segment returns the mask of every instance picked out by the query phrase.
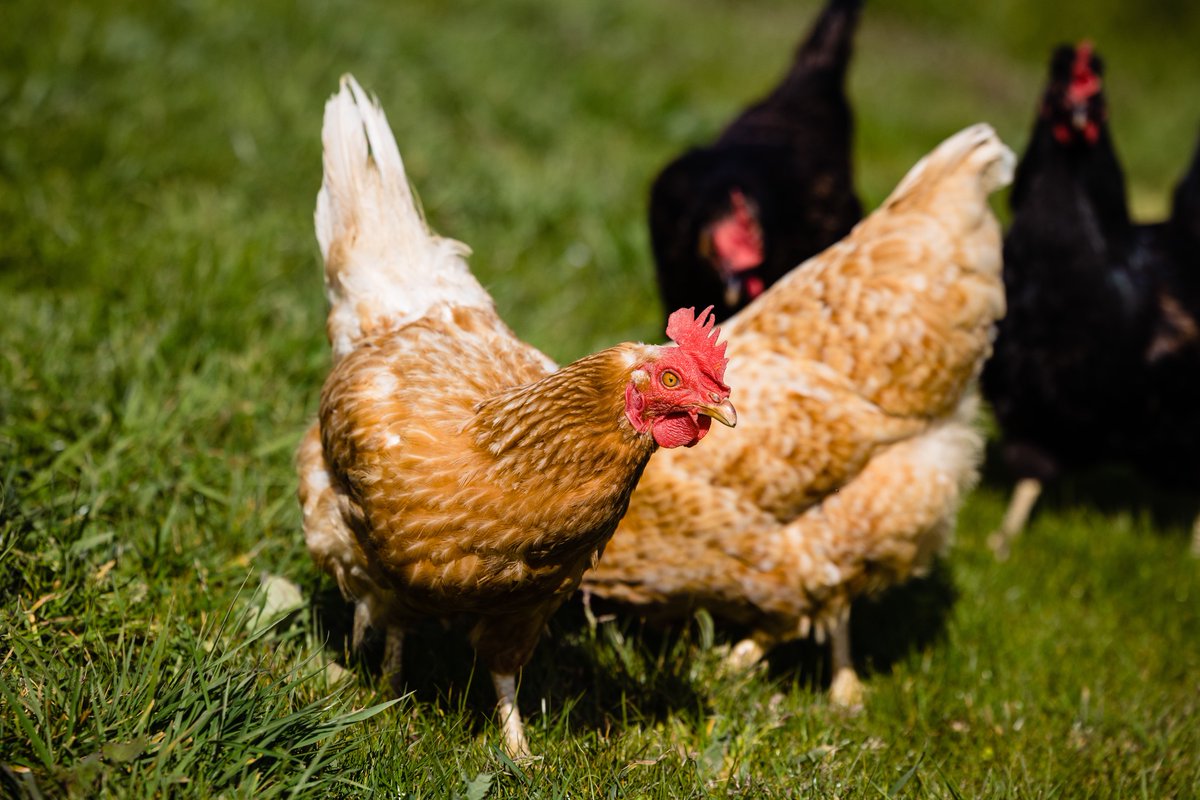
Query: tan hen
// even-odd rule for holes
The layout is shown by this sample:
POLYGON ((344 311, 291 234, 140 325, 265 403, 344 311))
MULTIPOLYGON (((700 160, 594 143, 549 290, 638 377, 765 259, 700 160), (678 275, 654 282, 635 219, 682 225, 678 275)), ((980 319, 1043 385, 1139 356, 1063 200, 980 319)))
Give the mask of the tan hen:
POLYGON ((550 359, 517 339, 497 315, 491 299, 467 270, 464 245, 430 234, 414 203, 397 147, 382 112, 349 77, 325 108, 324 177, 315 217, 324 264, 334 365, 321 394, 319 418, 304 438, 297 456, 305 536, 312 557, 356 604, 354 643, 369 626, 386 630, 384 670, 398 687, 404 630, 418 618, 468 618, 472 644, 494 678, 507 751, 517 757, 529 752, 515 700, 515 675, 530 657, 548 617, 575 589, 610 537, 646 464, 657 447, 692 446, 706 434, 713 417, 731 426, 736 419, 723 378, 726 360, 712 321, 685 309, 673 315, 666 331, 679 347, 623 343, 555 371, 550 359))
POLYGON ((883 205, 840 242, 797 268, 726 324, 726 334, 739 356, 728 377, 738 386, 744 423, 737 433, 706 446, 702 459, 681 451, 664 454, 649 466, 599 567, 585 575, 585 592, 638 607, 647 616, 682 616, 699 607, 750 626, 753 635, 734 649, 732 662, 748 666, 781 641, 810 634, 833 636, 834 701, 857 705, 862 691, 849 659, 849 603, 924 572, 953 529, 959 502, 975 480, 983 439, 975 427, 977 377, 991 347, 994 324, 1004 313, 999 226, 988 204, 987 195, 1011 180, 1013 156, 989 127, 979 124, 948 139, 914 167, 883 205))

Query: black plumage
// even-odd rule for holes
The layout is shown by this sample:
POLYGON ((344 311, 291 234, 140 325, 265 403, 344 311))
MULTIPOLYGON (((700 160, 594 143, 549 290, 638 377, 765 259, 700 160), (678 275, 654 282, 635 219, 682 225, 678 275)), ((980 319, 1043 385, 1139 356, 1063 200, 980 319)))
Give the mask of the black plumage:
POLYGON ((664 308, 713 306, 719 320, 733 314, 795 266, 845 236, 862 215, 862 207, 855 192, 851 162, 852 114, 845 92, 845 77, 862 0, 830 0, 798 51, 784 79, 769 95, 740 114, 711 145, 692 149, 665 167, 652 186, 648 221, 664 308))
POLYGON ((1014 219, 1003 244, 1008 311, 999 328, 994 354, 983 370, 982 385, 1003 434, 1002 453, 1010 469, 1030 487, 1023 504, 1017 497, 993 546, 1002 551, 1023 525, 1042 483, 1066 471, 1108 461, 1128 463, 1154 479, 1195 486, 1200 479, 1200 261, 1200 155, 1176 191, 1171 220, 1153 225, 1134 225, 1128 211, 1124 177, 1108 126, 1102 62, 1087 44, 1057 48, 1028 149, 1019 164, 1010 200, 1014 219))

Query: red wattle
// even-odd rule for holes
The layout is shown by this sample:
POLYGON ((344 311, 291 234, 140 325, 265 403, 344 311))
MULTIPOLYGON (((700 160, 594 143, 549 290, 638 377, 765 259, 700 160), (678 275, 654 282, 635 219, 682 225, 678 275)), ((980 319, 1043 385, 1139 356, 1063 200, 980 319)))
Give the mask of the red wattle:
POLYGON ((689 413, 673 413, 656 419, 651 427, 655 441, 660 447, 669 448, 684 446, 690 447, 699 442, 708 431, 712 421, 706 416, 695 418, 689 413))
POLYGON ((735 191, 731 196, 733 211, 714 225, 711 234, 712 244, 722 268, 734 273, 759 266, 763 259, 763 247, 762 234, 741 193, 735 191))

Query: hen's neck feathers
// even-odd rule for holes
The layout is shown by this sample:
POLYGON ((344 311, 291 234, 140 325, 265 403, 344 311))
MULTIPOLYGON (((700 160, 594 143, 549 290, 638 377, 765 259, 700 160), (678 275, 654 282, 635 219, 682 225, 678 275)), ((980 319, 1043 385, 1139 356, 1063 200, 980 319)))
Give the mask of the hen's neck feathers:
MULTIPOLYGON (((1028 203, 1036 204, 1033 195, 1034 178, 1070 181, 1081 191, 1096 213, 1098 221, 1108 236, 1123 235, 1132 223, 1129 215, 1124 175, 1107 123, 1101 123, 1099 137, 1095 143, 1085 146, 1065 147, 1054 139, 1051 122, 1040 118, 1035 124, 1029 149, 1018 166, 1009 202, 1015 214, 1028 203)), ((1062 203, 1062 197, 1055 197, 1053 203, 1062 203)), ((1040 208, 1035 213, 1043 213, 1040 208)))
POLYGON ((623 344, 578 360, 533 383, 506 390, 480 402, 467 429, 478 447, 494 458, 497 467, 508 472, 538 474, 545 480, 548 471, 561 471, 564 476, 576 481, 581 463, 593 472, 611 468, 640 470, 657 447, 651 435, 636 432, 625 416, 625 391, 633 368, 652 357, 652 346, 623 344))

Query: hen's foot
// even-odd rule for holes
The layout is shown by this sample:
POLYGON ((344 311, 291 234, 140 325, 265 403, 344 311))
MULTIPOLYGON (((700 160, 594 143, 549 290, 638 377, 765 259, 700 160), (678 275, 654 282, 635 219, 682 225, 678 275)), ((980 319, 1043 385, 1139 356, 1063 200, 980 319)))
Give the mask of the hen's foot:
POLYGON ((723 659, 721 670, 725 675, 737 675, 747 672, 760 663, 767 652, 763 645, 751 638, 746 638, 737 643, 723 659))
POLYGON ((516 704, 516 691, 515 674, 491 673, 498 698, 498 713, 501 725, 505 753, 515 761, 527 761, 532 759, 520 714, 516 704))
POLYGON ((831 660, 834 675, 830 690, 830 701, 836 706, 846 710, 856 712, 862 708, 864 689, 854 669, 851 654, 850 616, 848 608, 840 620, 830 631, 831 660))
POLYGON ((835 675, 830 690, 830 700, 833 705, 846 710, 857 712, 863 708, 864 688, 854 669, 850 667, 842 667, 835 675))

